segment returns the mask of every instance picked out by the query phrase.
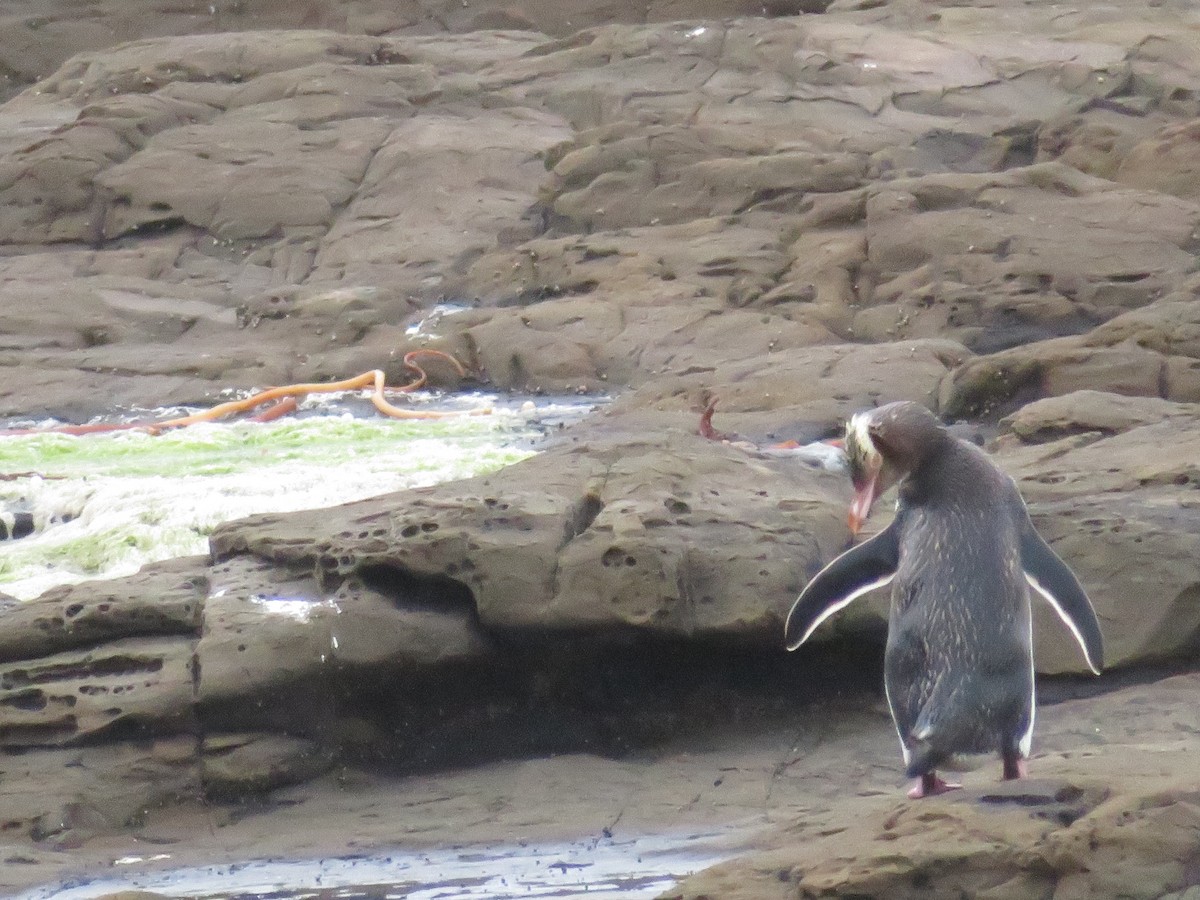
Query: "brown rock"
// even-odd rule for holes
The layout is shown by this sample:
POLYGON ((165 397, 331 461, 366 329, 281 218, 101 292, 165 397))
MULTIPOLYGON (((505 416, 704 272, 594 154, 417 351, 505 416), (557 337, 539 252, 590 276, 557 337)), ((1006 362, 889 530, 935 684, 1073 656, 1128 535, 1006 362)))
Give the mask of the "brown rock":
POLYGON ((145 727, 149 733, 179 733, 193 725, 194 660, 192 639, 147 637, 115 639, 89 649, 59 651, 0 665, 0 742, 8 749, 52 747, 103 739, 124 730, 145 727))
POLYGON ((755 898, 868 896, 946 898, 968 896, 1007 898, 1124 896, 1156 899, 1192 884, 1189 862, 1200 850, 1200 809, 1197 805, 1187 745, 1150 724, 1160 708, 1196 689, 1196 676, 1188 675, 1092 700, 1072 701, 1049 711, 1074 719, 1075 746, 1035 760, 1040 776, 1024 781, 974 787, 915 804, 868 796, 845 796, 837 823, 803 817, 759 842, 769 846, 689 878, 663 897, 697 900, 702 897, 755 898), (1095 727, 1104 736, 1087 735, 1088 720, 1113 724, 1095 727))
POLYGON ((1200 121, 1194 121, 1166 126, 1156 135, 1136 144, 1121 162, 1114 179, 1137 187, 1159 191, 1190 200, 1200 199, 1200 156, 1196 151, 1197 138, 1200 138, 1200 121))
POLYGON ((856 339, 880 340, 924 336, 955 337, 972 349, 985 351, 1081 331, 1130 307, 1148 303, 1191 270, 1189 243, 1197 224, 1195 209, 1155 193, 1137 199, 1061 164, 1046 164, 996 175, 938 175, 893 181, 869 190, 866 209, 868 255, 864 272, 870 290, 858 289, 865 307, 852 324, 856 339), (1140 249, 1127 253, 1113 248, 1124 245, 1135 232, 1140 249), (1135 224, 1129 220, 1131 208, 1146 215, 1135 224))
MULTIPOLYGON (((479 657, 489 650, 468 606, 443 599, 418 579, 363 566, 360 577, 324 590, 309 572, 295 575, 255 558, 235 558, 209 568, 210 592, 204 607, 204 632, 195 649, 200 674, 197 684, 197 699, 204 704, 230 703, 237 721, 245 717, 236 707, 241 701, 270 697, 275 704, 283 697, 313 691, 312 705, 318 704, 322 691, 311 687, 328 678, 330 672, 400 670, 434 666, 479 657)), ((295 727, 321 733, 327 725, 300 706, 295 727)))
MULTIPOLYGON (((6 834, 18 831, 29 834, 49 849, 72 849, 86 844, 92 838, 137 825, 151 808, 199 795, 199 768, 195 762, 195 738, 190 735, 132 741, 115 741, 85 748, 51 749, 6 756, 4 788, 4 822, 6 834)), ((0 879, 16 874, 8 863, 0 879)))
POLYGON ((1065 395, 1050 397, 1027 404, 1011 415, 1001 420, 1000 425, 1022 441, 1028 443, 1041 443, 1088 432, 1098 432, 1109 435, 1169 419, 1194 419, 1200 416, 1200 406, 1173 402, 1150 397, 1133 397, 1093 390, 1080 390, 1065 395))
MULTIPOLYGON (((1095 441, 1095 433, 1024 448, 1006 449, 997 459, 1017 479, 1039 530, 1078 574, 1096 606, 1106 640, 1106 664, 1118 666, 1190 652, 1200 634, 1200 623, 1194 599, 1200 587, 1200 509, 1187 487, 1200 482, 1200 469, 1191 448, 1200 435, 1195 416, 1143 426, 1095 441)), ((1040 604, 1035 629, 1047 638, 1038 642, 1038 662, 1040 671, 1081 671, 1077 652, 1048 609, 1040 604)))
POLYGON ((1129 115, 1130 109, 1116 105, 1073 114, 1045 123, 1038 132, 1038 161, 1057 160, 1095 177, 1125 181, 1139 187, 1154 187, 1116 178, 1117 172, 1132 149, 1154 132, 1154 121, 1144 116, 1129 115))
POLYGON ((945 415, 998 417, 1035 398, 1063 395, 1086 388, 1133 396, 1157 397, 1178 402, 1195 402, 1200 395, 1200 314, 1191 285, 1184 291, 1114 318, 1082 335, 1040 342, 968 360, 945 379, 939 393, 940 406, 945 415))
MULTIPOLYGON (((722 354, 728 362, 714 354, 696 358, 682 350, 679 361, 691 364, 676 372, 667 372, 641 388, 613 402, 614 413, 642 409, 661 411, 701 410, 712 397, 718 398, 730 429, 745 433, 767 433, 785 424, 802 423, 810 440, 833 433, 852 412, 892 400, 907 399, 935 406, 937 387, 947 372, 970 355, 960 344, 943 340, 918 340, 875 345, 841 344, 808 348, 769 348, 770 353, 738 360, 733 353, 722 354)), ((719 331, 714 332, 715 347, 719 331)))
POLYGON ((170 636, 193 638, 199 636, 208 584, 198 558, 184 558, 148 566, 136 575, 122 580, 54 588, 36 599, 5 607, 0 613, 0 662, 35 659, 44 654, 99 644, 107 640, 131 637, 170 636))
POLYGON ((471 481, 410 492, 401 508, 386 499, 342 506, 343 524, 333 526, 324 511, 320 533, 335 536, 312 541, 313 527, 303 516, 259 517, 220 527, 211 540, 221 558, 247 553, 274 563, 316 565, 325 581, 357 576, 370 584, 427 585, 477 611, 481 626, 494 633, 557 631, 601 634, 633 628, 654 634, 695 637, 722 635, 777 644, 783 617, 805 579, 845 539, 843 484, 834 474, 793 469, 783 461, 752 459, 740 450, 669 432, 630 441, 594 440, 583 446, 561 447, 534 460, 471 481))
POLYGON ((329 753, 310 741, 278 734, 222 734, 205 736, 201 753, 203 788, 208 795, 220 799, 236 799, 264 794, 281 787, 310 780, 328 771, 333 762, 329 753))

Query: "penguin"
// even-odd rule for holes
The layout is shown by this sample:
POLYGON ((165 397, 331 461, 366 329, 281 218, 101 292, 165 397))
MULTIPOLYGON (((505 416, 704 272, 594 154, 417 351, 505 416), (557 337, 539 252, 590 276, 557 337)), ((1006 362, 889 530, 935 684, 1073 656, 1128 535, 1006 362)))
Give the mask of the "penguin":
POLYGON ((853 416, 847 425, 844 445, 855 494, 849 513, 850 530, 857 534, 879 495, 898 483, 897 515, 887 529, 836 557, 809 582, 791 608, 784 627, 787 649, 800 648, 821 623, 868 591, 891 583, 891 600, 884 666, 886 697, 900 741, 908 778, 917 779, 908 796, 915 799, 959 788, 939 777, 936 770, 959 753, 999 752, 1005 781, 1025 776, 1035 717, 1030 588, 1048 601, 1079 644, 1089 668, 1098 675, 1103 665, 1103 639, 1094 608, 1076 576, 1036 532, 1016 485, 977 445, 953 436, 930 411, 918 403, 901 401, 853 416))

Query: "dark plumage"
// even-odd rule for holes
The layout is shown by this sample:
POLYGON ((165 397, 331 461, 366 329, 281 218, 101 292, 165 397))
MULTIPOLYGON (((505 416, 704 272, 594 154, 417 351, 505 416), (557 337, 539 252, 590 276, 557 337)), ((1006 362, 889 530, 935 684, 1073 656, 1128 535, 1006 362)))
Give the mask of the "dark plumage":
POLYGON ((1029 586, 1049 600, 1078 641, 1093 672, 1102 666, 1102 639, 1095 613, 1078 580, 1035 531, 1015 484, 977 446, 952 436, 928 410, 916 403, 898 402, 853 417, 847 428, 845 446, 856 494, 849 516, 856 533, 876 498, 892 484, 900 483, 896 517, 884 531, 836 558, 808 584, 792 608, 785 628, 788 649, 798 648, 823 620, 871 589, 892 582, 892 595, 885 663, 885 684, 889 705, 901 741, 908 775, 919 779, 909 796, 918 797, 953 788, 937 777, 936 768, 956 753, 999 751, 1005 779, 1021 777, 1029 753, 1034 717, 1034 689, 1029 586))

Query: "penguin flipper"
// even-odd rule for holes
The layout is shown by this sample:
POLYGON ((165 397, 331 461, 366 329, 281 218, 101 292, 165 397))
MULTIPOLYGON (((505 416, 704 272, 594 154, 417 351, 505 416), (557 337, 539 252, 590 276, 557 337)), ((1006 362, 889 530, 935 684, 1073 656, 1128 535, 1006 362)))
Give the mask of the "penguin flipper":
POLYGON ((894 577, 899 557, 899 542, 898 538, 900 514, 888 527, 870 539, 844 552, 823 568, 806 586, 790 610, 785 627, 787 650, 794 650, 804 643, 817 627, 826 619, 868 591, 886 584, 894 577))
POLYGON ((1082 586, 1072 571, 1041 537, 1026 516, 1020 536, 1020 550, 1022 567, 1027 581, 1034 590, 1047 600, 1078 642, 1090 669, 1098 676, 1103 665, 1103 638, 1094 609, 1082 586))

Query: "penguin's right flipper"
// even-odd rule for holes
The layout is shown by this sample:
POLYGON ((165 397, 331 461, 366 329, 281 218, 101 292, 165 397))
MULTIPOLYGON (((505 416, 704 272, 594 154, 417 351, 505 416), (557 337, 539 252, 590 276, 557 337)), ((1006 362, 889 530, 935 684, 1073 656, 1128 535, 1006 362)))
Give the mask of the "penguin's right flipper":
POLYGON ((870 539, 841 554, 821 570, 806 586, 790 610, 785 627, 785 637, 788 650, 794 650, 804 643, 822 622, 868 591, 887 584, 894 577, 899 557, 899 542, 898 538, 900 514, 888 527, 870 539))
POLYGON ((1021 561, 1026 579, 1033 588, 1048 601, 1077 641, 1092 672, 1099 675, 1103 666, 1103 638, 1094 608, 1076 576, 1036 531, 1026 513, 1019 533, 1021 561))

